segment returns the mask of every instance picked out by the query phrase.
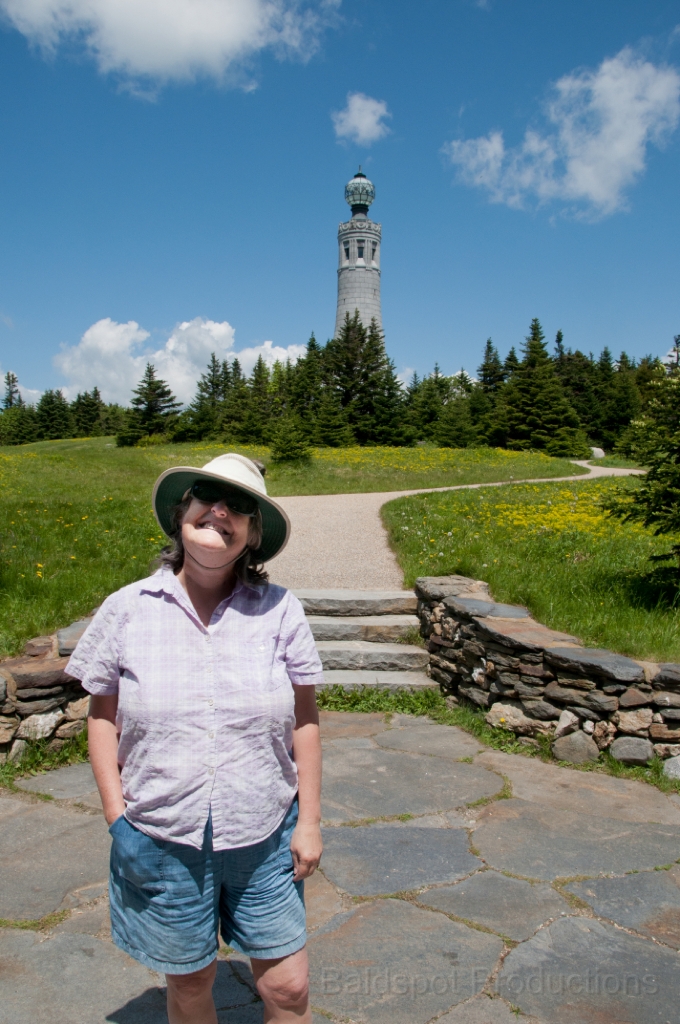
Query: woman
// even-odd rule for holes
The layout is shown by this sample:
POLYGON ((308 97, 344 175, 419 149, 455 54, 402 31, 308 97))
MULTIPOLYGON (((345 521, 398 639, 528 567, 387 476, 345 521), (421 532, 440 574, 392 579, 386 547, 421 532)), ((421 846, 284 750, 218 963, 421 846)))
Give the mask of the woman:
POLYGON ((321 754, 314 685, 322 679, 320 661, 300 603, 288 590, 269 584, 261 565, 284 548, 291 528, 285 513, 267 494, 261 473, 253 462, 236 454, 225 454, 199 469, 181 466, 164 472, 154 486, 153 503, 158 522, 172 541, 158 573, 112 594, 104 603, 70 659, 69 669, 92 695, 88 723, 91 762, 112 837, 110 888, 112 932, 115 943, 142 963, 167 975, 169 1024, 217 1024, 211 992, 216 970, 219 928, 225 943, 251 956, 252 971, 265 1008, 265 1021, 311 1023, 302 880, 313 873, 321 857, 320 810, 321 754))

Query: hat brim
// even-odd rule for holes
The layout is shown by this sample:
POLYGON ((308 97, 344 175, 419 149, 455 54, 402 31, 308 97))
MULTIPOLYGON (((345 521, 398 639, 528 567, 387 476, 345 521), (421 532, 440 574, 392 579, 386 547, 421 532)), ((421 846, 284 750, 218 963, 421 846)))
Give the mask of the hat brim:
POLYGON ((266 562, 274 557, 284 549, 290 536, 290 521, 284 510, 272 499, 242 484, 237 484, 226 480, 222 477, 199 468, 189 467, 174 467, 161 474, 154 485, 152 503, 155 516, 162 530, 170 537, 172 530, 172 509, 180 503, 185 493, 197 479, 210 479, 248 494, 256 500, 262 517, 262 544, 254 554, 258 561, 266 562))

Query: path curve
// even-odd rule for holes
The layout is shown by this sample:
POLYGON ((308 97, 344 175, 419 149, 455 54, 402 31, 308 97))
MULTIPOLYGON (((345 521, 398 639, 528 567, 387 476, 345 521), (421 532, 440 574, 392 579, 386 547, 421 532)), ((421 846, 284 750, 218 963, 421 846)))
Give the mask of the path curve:
POLYGON ((288 513, 292 524, 291 539, 285 551, 268 565, 272 582, 294 589, 311 588, 402 589, 403 574, 389 545, 380 515, 382 505, 399 497, 431 492, 537 483, 576 481, 609 476, 623 476, 641 474, 642 470, 613 468, 594 465, 582 460, 571 460, 589 470, 587 475, 505 481, 399 491, 307 496, 284 496, 276 499, 288 513))

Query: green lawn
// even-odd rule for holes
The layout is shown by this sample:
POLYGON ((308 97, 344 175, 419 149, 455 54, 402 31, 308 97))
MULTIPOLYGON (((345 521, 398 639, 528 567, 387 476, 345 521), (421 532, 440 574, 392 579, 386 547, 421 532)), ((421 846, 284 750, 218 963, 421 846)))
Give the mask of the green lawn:
MULTIPOLYGON (((29 637, 50 632, 89 612, 114 590, 145 575, 165 541, 152 515, 150 498, 153 481, 162 470, 173 465, 202 465, 225 450, 225 446, 203 443, 141 448, 116 448, 111 438, 44 442, 0 450, 1 510, 3 527, 0 536, 0 657, 18 652, 29 637)), ((299 468, 271 466, 266 477, 271 495, 333 493, 406 489, 533 477, 552 477, 580 471, 569 462, 539 455, 490 450, 352 448, 318 450, 310 464, 299 468)), ((242 453, 269 461, 267 448, 238 448, 242 453)))
POLYGON ((601 506, 615 488, 636 486, 634 480, 541 484, 433 494, 398 499, 383 507, 383 516, 408 586, 419 576, 458 573, 487 581, 496 600, 527 605, 536 619, 554 628, 575 634, 585 645, 603 647, 640 658, 680 662, 680 599, 677 570, 655 568, 648 555, 669 550, 669 538, 656 538, 644 527, 611 519, 601 506))

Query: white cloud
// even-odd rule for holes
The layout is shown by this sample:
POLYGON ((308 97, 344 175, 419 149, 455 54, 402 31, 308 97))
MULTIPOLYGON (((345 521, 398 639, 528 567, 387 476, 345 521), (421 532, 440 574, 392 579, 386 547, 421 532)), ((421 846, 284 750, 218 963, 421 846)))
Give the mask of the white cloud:
POLYGON ((484 188, 489 192, 491 201, 522 209, 530 199, 542 204, 552 200, 565 202, 581 215, 604 216, 626 207, 626 191, 645 170, 648 145, 661 146, 680 119, 680 73, 671 66, 657 66, 637 56, 627 47, 614 57, 604 60, 596 70, 575 71, 556 81, 553 97, 547 107, 547 117, 553 128, 545 132, 527 129, 521 145, 506 150, 502 132, 493 130, 487 137, 449 142, 444 148, 464 184, 484 188))
POLYGON ((106 317, 89 327, 77 345, 64 348, 54 359, 54 365, 68 381, 63 393, 72 400, 79 391, 90 390, 97 385, 105 400, 128 404, 148 361, 154 365, 158 376, 166 381, 180 401, 186 404, 194 397, 198 377, 204 372, 213 351, 220 360, 238 358, 245 373, 249 373, 260 354, 270 367, 275 361, 296 360, 306 351, 304 345, 276 346, 270 341, 238 351, 234 347, 235 331, 228 322, 217 322, 200 318, 178 324, 162 347, 155 350, 144 345, 151 335, 132 320, 124 325, 106 317))
POLYGON ((191 80, 202 75, 220 80, 229 72, 233 73, 258 51, 271 47, 279 55, 309 56, 317 46, 319 33, 341 0, 0 0, 0 10, 11 25, 44 51, 53 52, 65 44, 82 46, 96 62, 101 73, 115 72, 132 84, 140 79, 156 83, 191 80))
POLYGON ((361 145, 368 145, 386 136, 391 131, 384 120, 392 116, 385 101, 377 100, 359 92, 347 94, 347 104, 344 110, 333 112, 331 116, 337 138, 354 142, 361 145))

